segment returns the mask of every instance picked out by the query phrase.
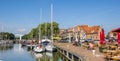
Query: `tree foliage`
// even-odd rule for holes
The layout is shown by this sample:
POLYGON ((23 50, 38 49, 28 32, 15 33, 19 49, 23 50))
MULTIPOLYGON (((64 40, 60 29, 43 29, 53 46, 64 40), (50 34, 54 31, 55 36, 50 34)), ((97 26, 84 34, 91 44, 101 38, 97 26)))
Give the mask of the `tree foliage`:
POLYGON ((40 38, 44 38, 45 37, 50 38, 51 36, 51 24, 52 26, 52 31, 53 29, 52 33, 53 31, 53 36, 57 36, 59 32, 59 24, 56 22, 51 22, 53 23, 47 22, 40 24, 35 28, 34 28, 27 34, 26 34, 21 38, 26 39, 38 39, 40 35, 40 38))
POLYGON ((0 39, 7 40, 11 40, 15 39, 15 35, 11 33, 5 32, 0 32, 0 39))

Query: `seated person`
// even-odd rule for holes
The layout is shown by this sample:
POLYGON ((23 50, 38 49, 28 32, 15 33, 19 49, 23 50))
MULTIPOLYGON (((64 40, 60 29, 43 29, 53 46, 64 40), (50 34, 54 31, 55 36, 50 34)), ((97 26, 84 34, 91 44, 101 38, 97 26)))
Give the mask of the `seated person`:
POLYGON ((93 50, 94 50, 94 43, 89 43, 89 48, 93 50))

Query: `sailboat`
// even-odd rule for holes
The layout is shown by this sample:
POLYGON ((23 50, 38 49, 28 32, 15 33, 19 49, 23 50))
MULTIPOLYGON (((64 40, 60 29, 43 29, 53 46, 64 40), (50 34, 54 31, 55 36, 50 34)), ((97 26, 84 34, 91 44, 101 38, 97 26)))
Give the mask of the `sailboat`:
POLYGON ((53 44, 53 31, 52 26, 52 22, 53 18, 52 20, 53 14, 53 5, 51 3, 51 43, 47 44, 46 48, 45 46, 46 50, 46 51, 51 52, 57 51, 56 50, 56 48, 53 44))
POLYGON ((39 53, 46 51, 45 50, 44 46, 41 45, 43 44, 39 44, 34 47, 34 52, 39 53))
MULTIPOLYGON (((45 51, 45 47, 40 43, 36 45, 33 50, 34 50, 34 52, 40 53, 45 51)), ((40 19, 41 21, 42 12, 42 8, 41 10, 40 14, 41 12, 40 19)), ((41 29, 41 25, 39 28, 39 33, 41 29)), ((39 35, 39 42, 40 40, 40 33, 39 35)))
POLYGON ((55 52, 56 51, 56 47, 51 43, 50 43, 45 47, 46 49, 46 51, 51 52, 55 52))

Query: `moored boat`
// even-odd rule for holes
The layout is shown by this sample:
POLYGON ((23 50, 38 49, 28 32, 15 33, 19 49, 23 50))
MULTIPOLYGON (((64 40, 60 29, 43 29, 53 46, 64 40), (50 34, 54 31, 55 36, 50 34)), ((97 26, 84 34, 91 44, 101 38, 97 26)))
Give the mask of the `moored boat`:
POLYGON ((54 52, 57 51, 56 47, 51 43, 50 43, 45 47, 46 51, 50 52, 54 52))
POLYGON ((40 44, 41 45, 36 45, 33 50, 34 50, 34 52, 40 53, 45 51, 45 48, 40 44))

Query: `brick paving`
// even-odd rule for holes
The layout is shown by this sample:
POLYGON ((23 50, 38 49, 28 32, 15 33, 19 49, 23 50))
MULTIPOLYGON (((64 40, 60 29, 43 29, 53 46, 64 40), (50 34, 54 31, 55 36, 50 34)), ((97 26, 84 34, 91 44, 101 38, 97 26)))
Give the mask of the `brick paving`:
POLYGON ((92 53, 92 50, 87 50, 87 48, 85 48, 78 46, 74 46, 70 43, 54 43, 54 45, 57 45, 55 46, 60 47, 68 50, 73 53, 77 54, 77 55, 85 57, 83 58, 87 60, 85 61, 105 61, 104 57, 102 53, 100 53, 98 48, 95 48, 95 54, 92 53))

